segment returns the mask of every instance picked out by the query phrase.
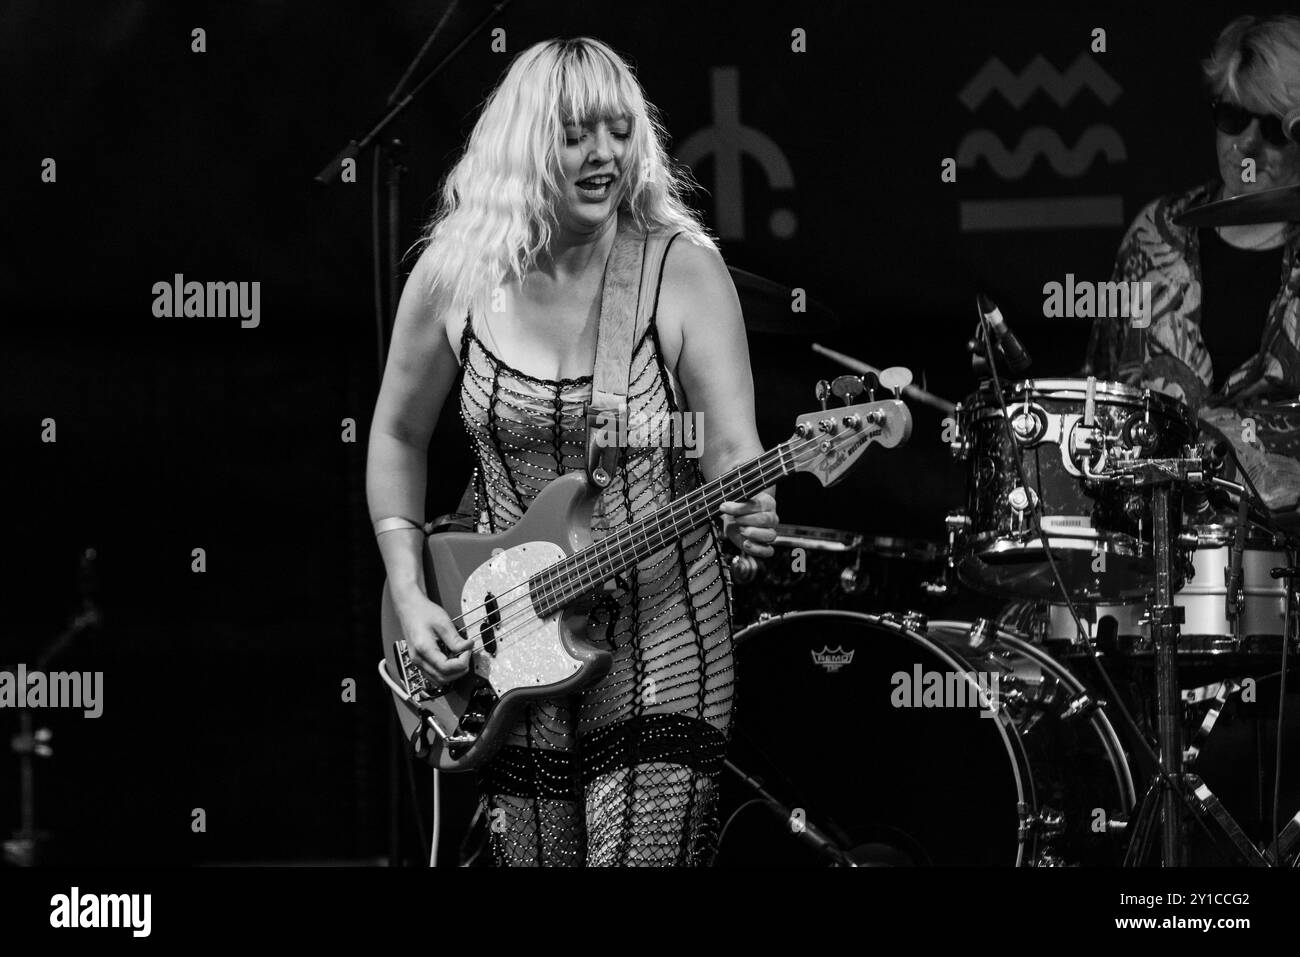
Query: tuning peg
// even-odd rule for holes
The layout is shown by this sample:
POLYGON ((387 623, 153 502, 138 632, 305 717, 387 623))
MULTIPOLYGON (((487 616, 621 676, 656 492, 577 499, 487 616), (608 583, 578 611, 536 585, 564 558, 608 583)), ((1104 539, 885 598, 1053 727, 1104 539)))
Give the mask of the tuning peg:
POLYGON ((874 372, 868 372, 862 377, 869 401, 875 401, 875 392, 880 386, 880 381, 878 375, 874 372))
POLYGON ((853 400, 865 390, 865 386, 861 377, 852 375, 844 375, 836 378, 831 385, 832 393, 837 397, 841 398, 846 406, 851 405, 853 400))
POLYGON ((880 383, 893 392, 895 398, 900 398, 903 390, 913 382, 913 376, 910 370, 904 367, 890 367, 880 372, 880 383))
POLYGON ((831 384, 826 380, 819 380, 816 385, 815 392, 816 397, 820 403, 823 411, 827 409, 828 400, 831 394, 831 384))

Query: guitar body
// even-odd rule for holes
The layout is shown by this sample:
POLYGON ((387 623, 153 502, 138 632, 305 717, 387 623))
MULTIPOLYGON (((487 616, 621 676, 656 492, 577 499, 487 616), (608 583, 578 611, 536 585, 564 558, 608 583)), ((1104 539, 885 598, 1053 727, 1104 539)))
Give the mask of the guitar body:
MULTIPOLYGON (((496 534, 450 532, 427 537, 424 554, 424 574, 429 597, 459 623, 462 635, 476 642, 470 673, 442 689, 428 681, 429 694, 417 709, 393 692, 404 734, 433 765, 445 771, 471 770, 488 761, 530 700, 564 695, 586 687, 609 672, 613 654, 586 641, 586 614, 573 609, 538 618, 528 592, 528 578, 566 557, 591 545, 590 520, 596 498, 583 471, 558 477, 543 490, 514 529, 496 534), (474 743, 456 747, 429 727, 427 717, 452 736, 462 732, 475 735, 474 743)), ((386 583, 382 597, 381 626, 387 670, 397 680, 411 669, 400 657, 405 637, 386 583)))
MULTIPOLYGON (((877 401, 807 413, 797 420, 794 435, 786 442, 697 487, 595 544, 590 534, 590 520, 599 494, 583 471, 557 477, 539 495, 514 529, 490 536, 456 531, 426 538, 423 574, 430 599, 445 609, 464 637, 474 642, 470 673, 447 686, 438 685, 412 660, 387 584, 382 597, 383 678, 390 684, 404 733, 417 752, 443 771, 472 770, 490 759, 529 702, 580 691, 610 672, 613 654, 587 641, 586 595, 691 529, 711 521, 724 501, 742 501, 791 472, 809 472, 828 488, 838 482, 870 446, 898 447, 911 435, 911 414, 898 398, 877 401), (531 595, 529 582, 549 568, 543 595, 531 595)), ((848 401, 865 388, 860 379, 840 377, 835 394, 848 401)))

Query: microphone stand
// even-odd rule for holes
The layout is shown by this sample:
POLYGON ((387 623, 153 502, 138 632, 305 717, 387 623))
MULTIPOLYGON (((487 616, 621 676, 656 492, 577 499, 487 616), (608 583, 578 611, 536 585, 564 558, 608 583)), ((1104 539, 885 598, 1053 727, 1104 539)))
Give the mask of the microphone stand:
MULTIPOLYGON (((406 111, 420 93, 464 48, 476 36, 510 4, 511 0, 498 0, 487 14, 408 92, 403 92, 418 63, 440 34, 456 5, 453 0, 386 101, 386 111, 363 137, 349 140, 313 179, 324 187, 340 181, 344 160, 355 160, 365 150, 373 151, 372 210, 372 241, 377 370, 380 381, 385 367, 389 337, 399 298, 402 279, 400 268, 400 200, 401 178, 406 169, 398 158, 402 143, 396 136, 388 137, 387 132, 392 123, 406 111), (386 223, 381 225, 381 210, 387 210, 386 223)), ((410 753, 401 734, 392 734, 388 757, 389 799, 389 865, 400 864, 401 846, 400 768, 404 760, 414 801, 415 785, 410 753)), ((423 838, 423 827, 417 805, 413 810, 423 838)))
POLYGON ((406 171, 397 158, 403 143, 395 137, 386 138, 385 134, 392 123, 405 112, 419 94, 462 50, 476 36, 510 4, 512 0, 498 0, 491 9, 452 50, 437 63, 424 78, 403 96, 402 91, 417 64, 441 32, 455 4, 448 8, 387 100, 387 111, 360 140, 351 139, 313 178, 324 187, 339 181, 345 159, 355 159, 366 150, 373 149, 375 173, 372 240, 375 269, 375 294, 378 368, 381 378, 384 369, 388 335, 397 304, 401 281, 399 256, 401 175, 406 171), (383 272, 384 250, 381 244, 380 208, 386 208, 387 291, 385 295, 383 272))
MULTIPOLYGON (((35 727, 31 708, 23 707, 19 712, 19 731, 10 741, 10 749, 18 757, 20 819, 19 828, 3 844, 1 857, 7 864, 17 867, 32 867, 40 863, 40 843, 48 838, 48 832, 39 830, 37 824, 36 758, 49 758, 53 757, 52 732, 48 727, 35 727)), ((80 556, 79 585, 82 606, 64 630, 49 642, 34 661, 32 671, 45 671, 48 664, 81 634, 100 626, 102 618, 94 597, 94 562, 97 556, 95 548, 85 548, 80 556)))

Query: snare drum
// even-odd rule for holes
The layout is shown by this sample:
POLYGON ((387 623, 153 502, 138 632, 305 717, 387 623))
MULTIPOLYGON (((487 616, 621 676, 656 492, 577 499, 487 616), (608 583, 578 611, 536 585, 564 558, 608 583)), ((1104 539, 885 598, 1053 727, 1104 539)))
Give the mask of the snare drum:
MULTIPOLYGON (((978 590, 1008 597, 1051 600, 1057 588, 1032 519, 1035 502, 1041 506, 1042 524, 1060 574, 1074 601, 1130 600, 1148 594, 1155 580, 1149 501, 1140 491, 1088 480, 1084 468, 1102 472, 1110 462, 1179 456, 1196 438, 1195 418, 1183 403, 1163 394, 1111 382, 1079 379, 1040 379, 1006 385, 1004 390, 1014 443, 1009 442, 998 399, 989 382, 959 406, 953 455, 968 462, 968 508, 949 516, 958 575, 965 584, 978 590), (1015 463, 1019 457, 1030 488, 1022 488, 1015 463), (1085 424, 1090 413, 1095 427, 1085 424)), ((1170 528, 1176 533, 1179 508, 1175 507, 1170 528)), ((1182 497, 1170 496, 1176 507, 1182 497)))

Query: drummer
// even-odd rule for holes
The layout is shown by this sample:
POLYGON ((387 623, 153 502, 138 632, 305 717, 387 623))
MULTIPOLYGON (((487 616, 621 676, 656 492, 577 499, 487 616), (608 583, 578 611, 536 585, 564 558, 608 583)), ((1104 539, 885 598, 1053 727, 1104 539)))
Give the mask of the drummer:
POLYGON ((1300 105, 1300 16, 1241 16, 1224 27, 1203 67, 1215 131, 1218 177, 1186 191, 1163 196, 1143 208, 1126 233, 1118 251, 1114 281, 1151 283, 1150 312, 1140 320, 1107 317, 1096 320, 1090 336, 1085 374, 1162 391, 1180 399, 1199 412, 1208 435, 1228 439, 1269 507, 1292 509, 1300 498, 1300 461, 1268 450, 1253 426, 1247 407, 1283 398, 1293 401, 1300 395, 1300 222, 1278 222, 1196 229, 1175 225, 1172 218, 1191 207, 1260 190, 1300 185, 1300 147, 1286 137, 1281 118, 1300 105))

